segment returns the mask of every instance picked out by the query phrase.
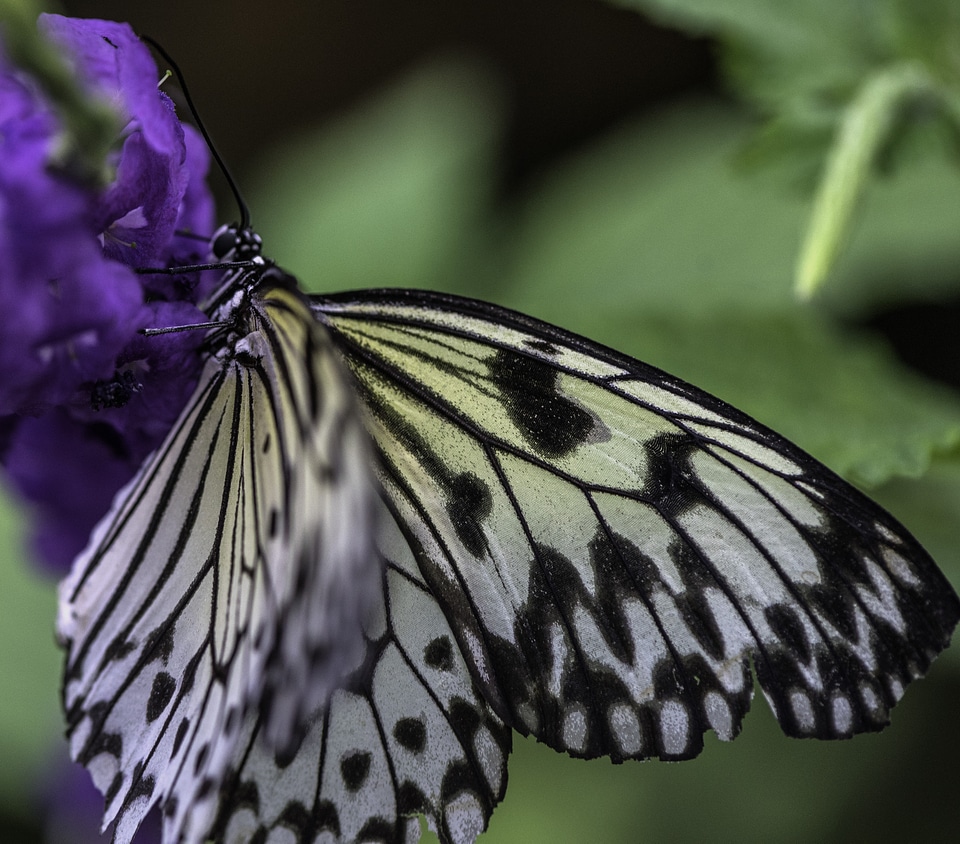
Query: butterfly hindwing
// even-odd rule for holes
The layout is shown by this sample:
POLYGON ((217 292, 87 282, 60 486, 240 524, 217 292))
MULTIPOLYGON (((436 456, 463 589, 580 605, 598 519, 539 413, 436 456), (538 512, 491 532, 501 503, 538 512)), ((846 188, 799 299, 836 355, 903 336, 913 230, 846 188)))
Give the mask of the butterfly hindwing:
POLYGON ((105 823, 116 822, 115 842, 128 842, 144 814, 158 799, 163 805, 166 841, 200 842, 212 819, 222 775, 233 759, 241 726, 247 718, 261 715, 268 740, 280 751, 298 743, 300 726, 363 658, 362 623, 379 596, 380 564, 374 546, 375 485, 370 474, 370 452, 354 398, 325 331, 312 318, 302 298, 282 285, 246 290, 230 319, 231 334, 218 338, 192 398, 165 441, 118 497, 62 586, 58 634, 68 649, 63 690, 72 755, 88 767, 106 799, 105 823))
POLYGON ((382 525, 378 543, 386 563, 384 612, 370 625, 368 663, 331 701, 328 709, 317 715, 294 759, 279 761, 257 737, 255 718, 249 721, 238 766, 227 779, 216 836, 218 841, 283 840, 282 829, 296 842, 331 841, 417 842, 420 836, 417 814, 424 813, 443 841, 469 844, 485 828, 493 808, 503 797, 512 734, 479 696, 449 625, 422 578, 397 521, 388 516, 382 525))
POLYGON ((378 451, 382 486, 395 511, 404 513, 405 534, 425 581, 441 604, 477 684, 503 721, 573 755, 679 759, 697 755, 708 727, 727 740, 737 735, 752 694, 751 662, 785 732, 799 736, 843 737, 886 725, 889 709, 947 642, 960 613, 954 593, 920 546, 890 516, 797 448, 734 409, 665 373, 548 325, 490 305, 438 294, 403 291, 377 291, 314 298, 314 311, 329 327, 356 381, 378 451))

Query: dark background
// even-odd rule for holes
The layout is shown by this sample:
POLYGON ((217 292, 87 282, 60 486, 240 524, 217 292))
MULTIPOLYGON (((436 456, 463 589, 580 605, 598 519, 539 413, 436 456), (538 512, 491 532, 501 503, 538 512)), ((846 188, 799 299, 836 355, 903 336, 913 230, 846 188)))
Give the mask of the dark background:
POLYGON ((422 60, 453 51, 481 59, 494 69, 507 95, 508 124, 502 151, 502 190, 512 192, 553 159, 644 109, 693 91, 719 88, 712 43, 657 26, 634 13, 592 0, 495 0, 388 2, 381 0, 337 0, 320 3, 291 0, 190 3, 177 0, 162 3, 96 2, 63 2, 67 14, 129 21, 137 31, 158 40, 182 67, 202 117, 230 165, 240 173, 258 152, 297 127, 335 116, 422 60))

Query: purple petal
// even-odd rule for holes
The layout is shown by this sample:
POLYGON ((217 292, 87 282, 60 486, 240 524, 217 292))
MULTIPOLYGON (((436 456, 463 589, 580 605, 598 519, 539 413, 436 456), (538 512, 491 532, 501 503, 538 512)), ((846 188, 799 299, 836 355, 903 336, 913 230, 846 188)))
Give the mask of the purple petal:
POLYGON ((137 332, 145 326, 191 326, 206 319, 194 305, 219 274, 137 275, 131 268, 172 266, 205 261, 207 246, 176 233, 179 228, 210 234, 214 228, 212 199, 205 183, 210 156, 197 134, 180 126, 168 97, 157 90, 158 73, 149 52, 126 24, 46 15, 39 24, 72 58, 81 83, 112 103, 128 122, 114 157, 116 180, 100 194, 73 182, 49 166, 60 129, 56 114, 33 87, 0 59, 0 248, 0 298, 10 306, 5 330, 0 336, 0 451, 10 482, 33 507, 36 551, 47 567, 62 572, 86 543, 91 528, 106 513, 115 494, 165 436, 195 385, 203 361, 197 351, 203 332, 186 331, 146 338, 137 332))
MULTIPOLYGON (((101 834, 99 830, 103 812, 104 799, 92 782, 88 773, 78 764, 70 762, 64 753, 53 763, 49 780, 45 785, 40 800, 43 822, 43 839, 48 844, 109 844, 113 835, 110 829, 101 834)), ((161 840, 161 826, 159 812, 155 810, 148 815, 133 839, 133 844, 158 844, 161 840)))

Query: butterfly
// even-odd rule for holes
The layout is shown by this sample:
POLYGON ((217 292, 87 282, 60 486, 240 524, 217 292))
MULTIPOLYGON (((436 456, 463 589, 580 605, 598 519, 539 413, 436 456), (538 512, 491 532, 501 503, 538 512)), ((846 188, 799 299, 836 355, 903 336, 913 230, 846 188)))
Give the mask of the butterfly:
POLYGON ((115 842, 128 842, 148 809, 160 804, 166 842, 417 841, 421 813, 444 842, 473 842, 504 795, 513 730, 577 757, 689 759, 700 753, 707 729, 727 741, 737 735, 753 694, 752 671, 786 734, 836 739, 882 728, 908 683, 924 673, 960 619, 960 601, 925 551, 890 515, 794 445, 725 403, 653 367, 544 322, 479 301, 422 291, 381 290, 306 297, 289 274, 261 256, 259 239, 244 226, 232 226, 214 238, 212 252, 231 267, 205 307, 211 319, 200 383, 165 441, 121 492, 60 588, 59 639, 67 651, 63 689, 71 750, 103 792, 115 842))

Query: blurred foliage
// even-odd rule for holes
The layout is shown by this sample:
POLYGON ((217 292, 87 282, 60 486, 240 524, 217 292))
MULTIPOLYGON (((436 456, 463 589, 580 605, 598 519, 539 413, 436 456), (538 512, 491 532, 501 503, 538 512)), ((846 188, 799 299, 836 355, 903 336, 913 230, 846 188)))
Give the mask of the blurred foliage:
MULTIPOLYGON (((63 731, 59 692, 60 657, 53 640, 53 625, 56 614, 56 596, 51 584, 23 564, 28 555, 21 542, 22 526, 19 512, 7 496, 0 494, 0 548, 4 552, 0 573, 0 734, 0 818, 31 815, 40 786, 42 769, 52 756, 56 741, 63 731)), ((5 829, 0 821, 0 833, 5 829)))
MULTIPOLYGON (((704 387, 780 431, 877 497, 927 545, 955 585, 960 584, 960 396, 900 365, 882 339, 854 325, 880 308, 960 297, 960 174, 947 155, 943 114, 908 108, 887 159, 898 164, 860 202, 860 218, 832 272, 832 282, 813 305, 799 305, 791 291, 792 267, 810 209, 808 197, 792 189, 822 167, 845 110, 869 76, 891 58, 918 57, 943 80, 955 71, 955 3, 722 0, 621 0, 722 38, 733 83, 769 120, 761 130, 747 109, 709 98, 681 102, 628 124, 560 163, 508 204, 494 197, 503 112, 497 84, 477 65, 449 59, 422 68, 343 119, 302 133, 268 154, 242 184, 268 252, 315 291, 384 286, 424 287, 491 299, 590 336, 704 387), (751 136, 768 167, 745 169, 744 140, 751 136), (869 6, 868 26, 850 23, 869 6)), ((959 825, 956 710, 960 686, 960 656, 949 651, 895 710, 893 729, 838 744, 785 740, 762 701, 746 721, 744 735, 728 746, 712 739, 696 763, 615 765, 570 760, 530 740, 516 739, 507 798, 482 841, 656 841, 952 840, 959 825)), ((0 673, 5 685, 0 721, 0 808, 9 817, 30 818, 35 775, 58 732, 54 589, 39 585, 14 562, 24 557, 11 533, 18 514, 7 505, 0 541, 9 552, 0 572, 0 673)))
POLYGON ((801 170, 822 175, 795 274, 797 290, 808 296, 823 283, 843 244, 855 210, 871 176, 882 167, 937 146, 956 156, 960 149, 960 5, 950 0, 784 0, 775 4, 759 0, 616 0, 619 4, 640 9, 664 21, 719 38, 727 76, 733 89, 756 107, 766 120, 752 147, 753 158, 789 159, 801 170))

